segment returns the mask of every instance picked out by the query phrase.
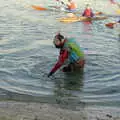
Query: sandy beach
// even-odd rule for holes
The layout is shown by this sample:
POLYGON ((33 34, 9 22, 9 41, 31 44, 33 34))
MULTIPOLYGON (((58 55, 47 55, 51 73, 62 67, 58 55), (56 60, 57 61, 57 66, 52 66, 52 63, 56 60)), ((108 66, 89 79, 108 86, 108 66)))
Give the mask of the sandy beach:
POLYGON ((48 104, 42 103, 38 103, 28 102, 30 103, 24 102, 6 101, 1 101, 0 104, 0 120, 120 120, 120 110, 119 108, 101 107, 86 107, 80 110, 75 111, 77 110, 65 109, 61 108, 57 105, 48 104))

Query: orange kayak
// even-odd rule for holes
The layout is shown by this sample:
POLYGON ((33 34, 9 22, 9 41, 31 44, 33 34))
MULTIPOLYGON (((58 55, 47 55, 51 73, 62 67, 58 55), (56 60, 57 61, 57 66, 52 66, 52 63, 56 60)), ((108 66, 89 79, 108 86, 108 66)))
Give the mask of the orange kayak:
POLYGON ((40 6, 34 5, 32 5, 32 7, 33 9, 43 11, 41 10, 45 11, 43 10, 48 10, 48 9, 40 6))

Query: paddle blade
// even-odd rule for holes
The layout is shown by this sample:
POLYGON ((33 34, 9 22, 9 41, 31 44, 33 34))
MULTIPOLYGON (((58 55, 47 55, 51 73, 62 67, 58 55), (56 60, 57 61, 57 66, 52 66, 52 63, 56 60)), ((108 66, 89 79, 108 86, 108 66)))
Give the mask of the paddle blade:
POLYGON ((96 12, 95 15, 99 15, 103 14, 103 12, 96 12))
POLYGON ((48 9, 40 6, 32 5, 32 7, 33 9, 43 11, 48 9))
POLYGON ((117 23, 108 23, 104 25, 107 27, 112 28, 115 26, 113 25, 117 23))

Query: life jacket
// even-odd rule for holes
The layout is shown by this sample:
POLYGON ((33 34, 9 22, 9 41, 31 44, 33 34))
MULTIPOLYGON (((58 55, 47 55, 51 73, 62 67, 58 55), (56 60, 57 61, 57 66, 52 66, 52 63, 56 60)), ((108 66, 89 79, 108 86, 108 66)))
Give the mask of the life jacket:
POLYGON ((90 8, 88 9, 89 8, 85 9, 84 14, 84 16, 88 17, 92 17, 92 13, 93 14, 91 9, 90 8))
POLYGON ((71 2, 67 5, 69 10, 75 10, 77 7, 76 3, 72 2, 71 2))
POLYGON ((76 42, 74 39, 75 38, 68 38, 65 43, 64 46, 63 50, 64 49, 68 49, 67 50, 69 54, 69 58, 68 58, 70 63, 73 63, 81 59, 84 59, 84 53, 82 49, 80 47, 76 42))

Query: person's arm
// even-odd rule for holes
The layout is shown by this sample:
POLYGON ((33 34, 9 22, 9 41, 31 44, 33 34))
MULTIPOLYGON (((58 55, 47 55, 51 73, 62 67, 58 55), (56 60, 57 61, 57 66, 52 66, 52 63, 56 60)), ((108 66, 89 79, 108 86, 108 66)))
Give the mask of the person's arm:
POLYGON ((86 10, 85 8, 82 14, 82 16, 85 16, 86 10))
POLYGON ((85 10, 82 14, 82 16, 85 16, 85 10))
POLYGON ((94 14, 92 10, 91 11, 91 17, 94 17, 94 14))
POLYGON ((91 17, 94 17, 94 14, 92 8, 90 8, 91 17))
POLYGON ((60 54, 58 61, 54 66, 48 75, 48 77, 49 77, 57 71, 63 64, 68 57, 68 51, 66 50, 62 50, 61 49, 60 54))

